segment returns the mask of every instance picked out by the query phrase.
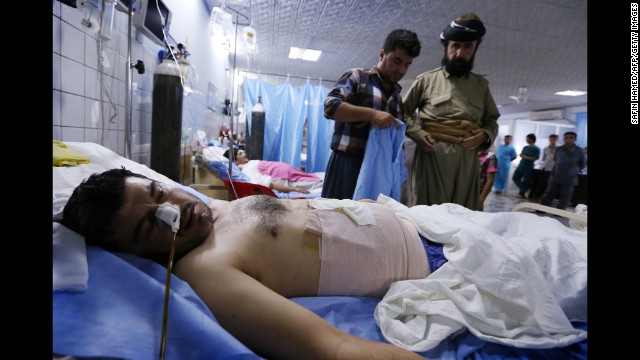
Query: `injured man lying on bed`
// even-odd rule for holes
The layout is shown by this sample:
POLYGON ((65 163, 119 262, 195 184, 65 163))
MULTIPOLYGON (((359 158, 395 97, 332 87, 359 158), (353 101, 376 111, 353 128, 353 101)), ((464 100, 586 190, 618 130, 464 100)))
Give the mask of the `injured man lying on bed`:
MULTIPOLYGON (((234 148, 234 155, 235 163, 241 170, 246 175, 250 178, 251 183, 262 185, 281 192, 299 192, 305 194, 313 192, 321 193, 323 183, 323 179, 313 174, 306 173, 303 171, 283 162, 259 160, 249 160, 244 151, 234 148)), ((224 152, 223 156, 229 159, 229 150, 224 152)))
POLYGON ((423 358, 408 350, 423 351, 425 342, 440 340, 465 327, 488 338, 523 347, 564 346, 586 339, 586 331, 572 328, 568 318, 586 317, 586 248, 565 239, 546 240, 545 257, 529 254, 531 250, 480 227, 469 219, 469 214, 477 213, 453 204, 447 212, 432 212, 444 205, 408 207, 382 195, 377 202, 328 199, 286 200, 260 195, 251 196, 232 201, 212 200, 207 204, 182 189, 146 178, 122 168, 92 175, 75 189, 64 210, 62 223, 85 237, 88 245, 97 245, 111 251, 132 253, 166 264, 173 239, 172 229, 156 218, 156 210, 165 202, 179 207, 181 215, 177 233, 175 274, 187 282, 207 305, 223 327, 254 351, 265 358, 400 359, 423 358), (287 298, 324 295, 385 296, 376 309, 376 321, 391 344, 371 341, 343 332, 287 298), (566 260, 550 258, 548 249, 558 245, 574 248, 575 255, 566 260), (567 278, 550 278, 549 266, 564 266, 567 278), (412 340, 411 329, 420 329, 425 338, 412 340), (398 298, 407 312, 399 311, 398 298), (443 323, 449 324, 450 331, 444 331, 443 323), (434 285, 426 282, 433 278, 438 280, 434 285), (426 302, 433 304, 433 309, 427 309, 426 302), (425 319, 434 324, 425 327, 425 319))

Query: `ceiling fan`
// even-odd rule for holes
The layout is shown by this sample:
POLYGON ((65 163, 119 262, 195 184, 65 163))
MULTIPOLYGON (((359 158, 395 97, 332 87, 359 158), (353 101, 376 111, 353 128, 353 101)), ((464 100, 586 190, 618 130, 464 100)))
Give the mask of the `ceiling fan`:
POLYGON ((513 101, 506 103, 500 104, 499 107, 501 107, 518 104, 523 104, 527 102, 527 86, 520 86, 518 90, 518 95, 516 96, 513 95, 508 97, 513 101))
POLYGON ((514 100, 516 104, 523 104, 527 102, 527 90, 528 90, 527 86, 520 86, 518 90, 518 95, 516 96, 509 96, 510 99, 514 100))

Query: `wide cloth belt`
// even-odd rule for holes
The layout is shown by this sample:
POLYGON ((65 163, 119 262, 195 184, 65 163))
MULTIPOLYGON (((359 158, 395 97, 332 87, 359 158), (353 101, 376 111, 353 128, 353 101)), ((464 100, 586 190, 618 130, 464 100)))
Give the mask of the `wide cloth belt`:
POLYGON ((422 129, 428 132, 434 140, 444 141, 460 144, 466 138, 482 132, 482 130, 477 123, 467 120, 445 120, 443 121, 423 121, 422 125, 422 129))

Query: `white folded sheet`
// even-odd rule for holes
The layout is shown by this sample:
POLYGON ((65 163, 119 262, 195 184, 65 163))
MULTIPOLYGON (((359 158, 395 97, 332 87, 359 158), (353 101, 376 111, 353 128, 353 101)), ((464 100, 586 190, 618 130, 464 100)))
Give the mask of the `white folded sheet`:
POLYGON ((586 331, 574 329, 569 320, 586 320, 587 262, 587 242, 586 233, 567 228, 556 220, 527 213, 488 213, 472 211, 455 204, 407 207, 388 197, 382 196, 377 199, 391 206, 398 215, 412 220, 421 235, 435 242, 444 243, 444 254, 449 261, 425 279, 395 282, 375 309, 375 319, 384 336, 389 342, 410 350, 420 352, 434 348, 440 341, 466 329, 483 340, 526 348, 545 348, 565 346, 586 339, 586 331))

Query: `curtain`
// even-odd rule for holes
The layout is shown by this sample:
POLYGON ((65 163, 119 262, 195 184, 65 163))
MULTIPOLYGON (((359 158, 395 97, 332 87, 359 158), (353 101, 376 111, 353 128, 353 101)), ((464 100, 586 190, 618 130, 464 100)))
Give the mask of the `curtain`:
POLYGON ((263 155, 263 160, 283 162, 300 168, 305 119, 308 121, 307 130, 307 161, 306 172, 312 172, 325 171, 330 153, 329 147, 334 121, 324 118, 324 98, 330 89, 320 85, 316 86, 311 86, 308 80, 304 87, 295 88, 287 82, 280 85, 274 85, 258 79, 245 79, 243 83, 247 124, 249 130, 251 126, 251 110, 257 101, 259 95, 265 110, 265 121, 263 155))
POLYGON ((576 128, 575 126, 577 137, 576 144, 584 149, 588 145, 587 138, 587 112, 581 112, 576 114, 576 128))
POLYGON ((331 154, 330 144, 334 128, 334 120, 329 120, 324 117, 324 101, 330 89, 320 85, 310 87, 308 104, 307 125, 307 153, 306 172, 324 172, 331 154))

